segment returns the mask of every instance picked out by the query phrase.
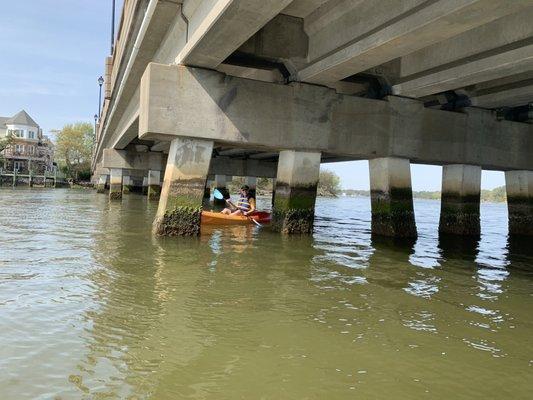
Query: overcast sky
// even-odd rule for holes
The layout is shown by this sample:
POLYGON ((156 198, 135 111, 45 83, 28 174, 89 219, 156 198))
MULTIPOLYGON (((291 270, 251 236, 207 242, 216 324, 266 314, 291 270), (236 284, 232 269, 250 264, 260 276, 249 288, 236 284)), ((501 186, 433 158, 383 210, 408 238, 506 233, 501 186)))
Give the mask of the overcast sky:
MULTIPOLYGON (((98 107, 98 77, 103 74, 104 60, 110 51, 111 0, 0 0, 2 15, 0 26, 0 53, 2 57, 0 64, 0 116, 11 116, 24 108, 41 126, 47 135, 52 129, 59 129, 65 124, 80 121, 94 123, 93 117, 98 107)), ((322 166, 339 174, 344 188, 369 189, 368 161, 329 164, 322 166)), ((439 190, 441 183, 441 167, 412 165, 413 190, 439 190)), ((482 188, 493 188, 504 184, 503 172, 483 172, 482 188)), ((122 0, 117 0, 117 20, 120 15, 122 0)))

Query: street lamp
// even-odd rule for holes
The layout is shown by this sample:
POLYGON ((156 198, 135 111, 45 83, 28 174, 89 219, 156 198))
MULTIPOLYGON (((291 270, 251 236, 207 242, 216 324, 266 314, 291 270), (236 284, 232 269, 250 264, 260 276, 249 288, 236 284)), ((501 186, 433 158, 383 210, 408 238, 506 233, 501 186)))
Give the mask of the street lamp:
POLYGON ((104 82, 104 79, 101 75, 98 79, 99 89, 99 101, 98 114, 98 118, 100 118, 101 114, 101 104, 102 86, 104 82))
POLYGON ((95 114, 94 117, 94 137, 93 141, 97 140, 96 139, 97 129, 97 124, 98 118, 99 118, 97 114, 95 114))

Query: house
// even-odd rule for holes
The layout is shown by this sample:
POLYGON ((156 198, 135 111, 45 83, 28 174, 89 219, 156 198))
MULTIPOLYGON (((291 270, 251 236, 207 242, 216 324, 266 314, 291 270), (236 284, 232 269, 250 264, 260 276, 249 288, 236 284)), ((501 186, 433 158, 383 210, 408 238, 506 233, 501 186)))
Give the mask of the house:
POLYGON ((27 173, 31 170, 33 173, 40 174, 53 171, 55 167, 53 162, 54 156, 53 144, 47 136, 43 135, 42 130, 26 111, 22 110, 13 117, 0 117, 0 140, 8 137, 12 137, 12 141, 1 153, 4 164, 0 166, 5 170, 11 171, 15 170, 22 174, 27 173))

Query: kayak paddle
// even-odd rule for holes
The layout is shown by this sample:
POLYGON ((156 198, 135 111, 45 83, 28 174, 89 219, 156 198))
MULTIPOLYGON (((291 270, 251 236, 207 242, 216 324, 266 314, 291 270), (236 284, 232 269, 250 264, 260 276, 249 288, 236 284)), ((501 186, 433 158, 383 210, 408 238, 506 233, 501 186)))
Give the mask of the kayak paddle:
POLYGON ((217 189, 215 188, 213 193, 215 198, 219 200, 223 200, 224 198, 223 194, 217 189))

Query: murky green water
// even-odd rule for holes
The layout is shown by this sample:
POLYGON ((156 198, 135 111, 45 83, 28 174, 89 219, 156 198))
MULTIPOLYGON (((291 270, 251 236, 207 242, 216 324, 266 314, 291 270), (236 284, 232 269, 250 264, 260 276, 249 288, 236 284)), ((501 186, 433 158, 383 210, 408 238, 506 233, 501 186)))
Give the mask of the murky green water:
POLYGON ((415 202, 420 238, 413 244, 394 244, 372 240, 369 232, 369 199, 319 200, 314 237, 284 237, 252 226, 210 230, 199 239, 155 239, 149 229, 157 206, 134 194, 117 203, 109 203, 107 197, 91 191, 0 189, 0 399, 488 399, 531 399, 533 382, 533 242, 508 242, 505 205, 483 204, 482 239, 478 242, 439 242, 437 232, 439 202, 415 202))

